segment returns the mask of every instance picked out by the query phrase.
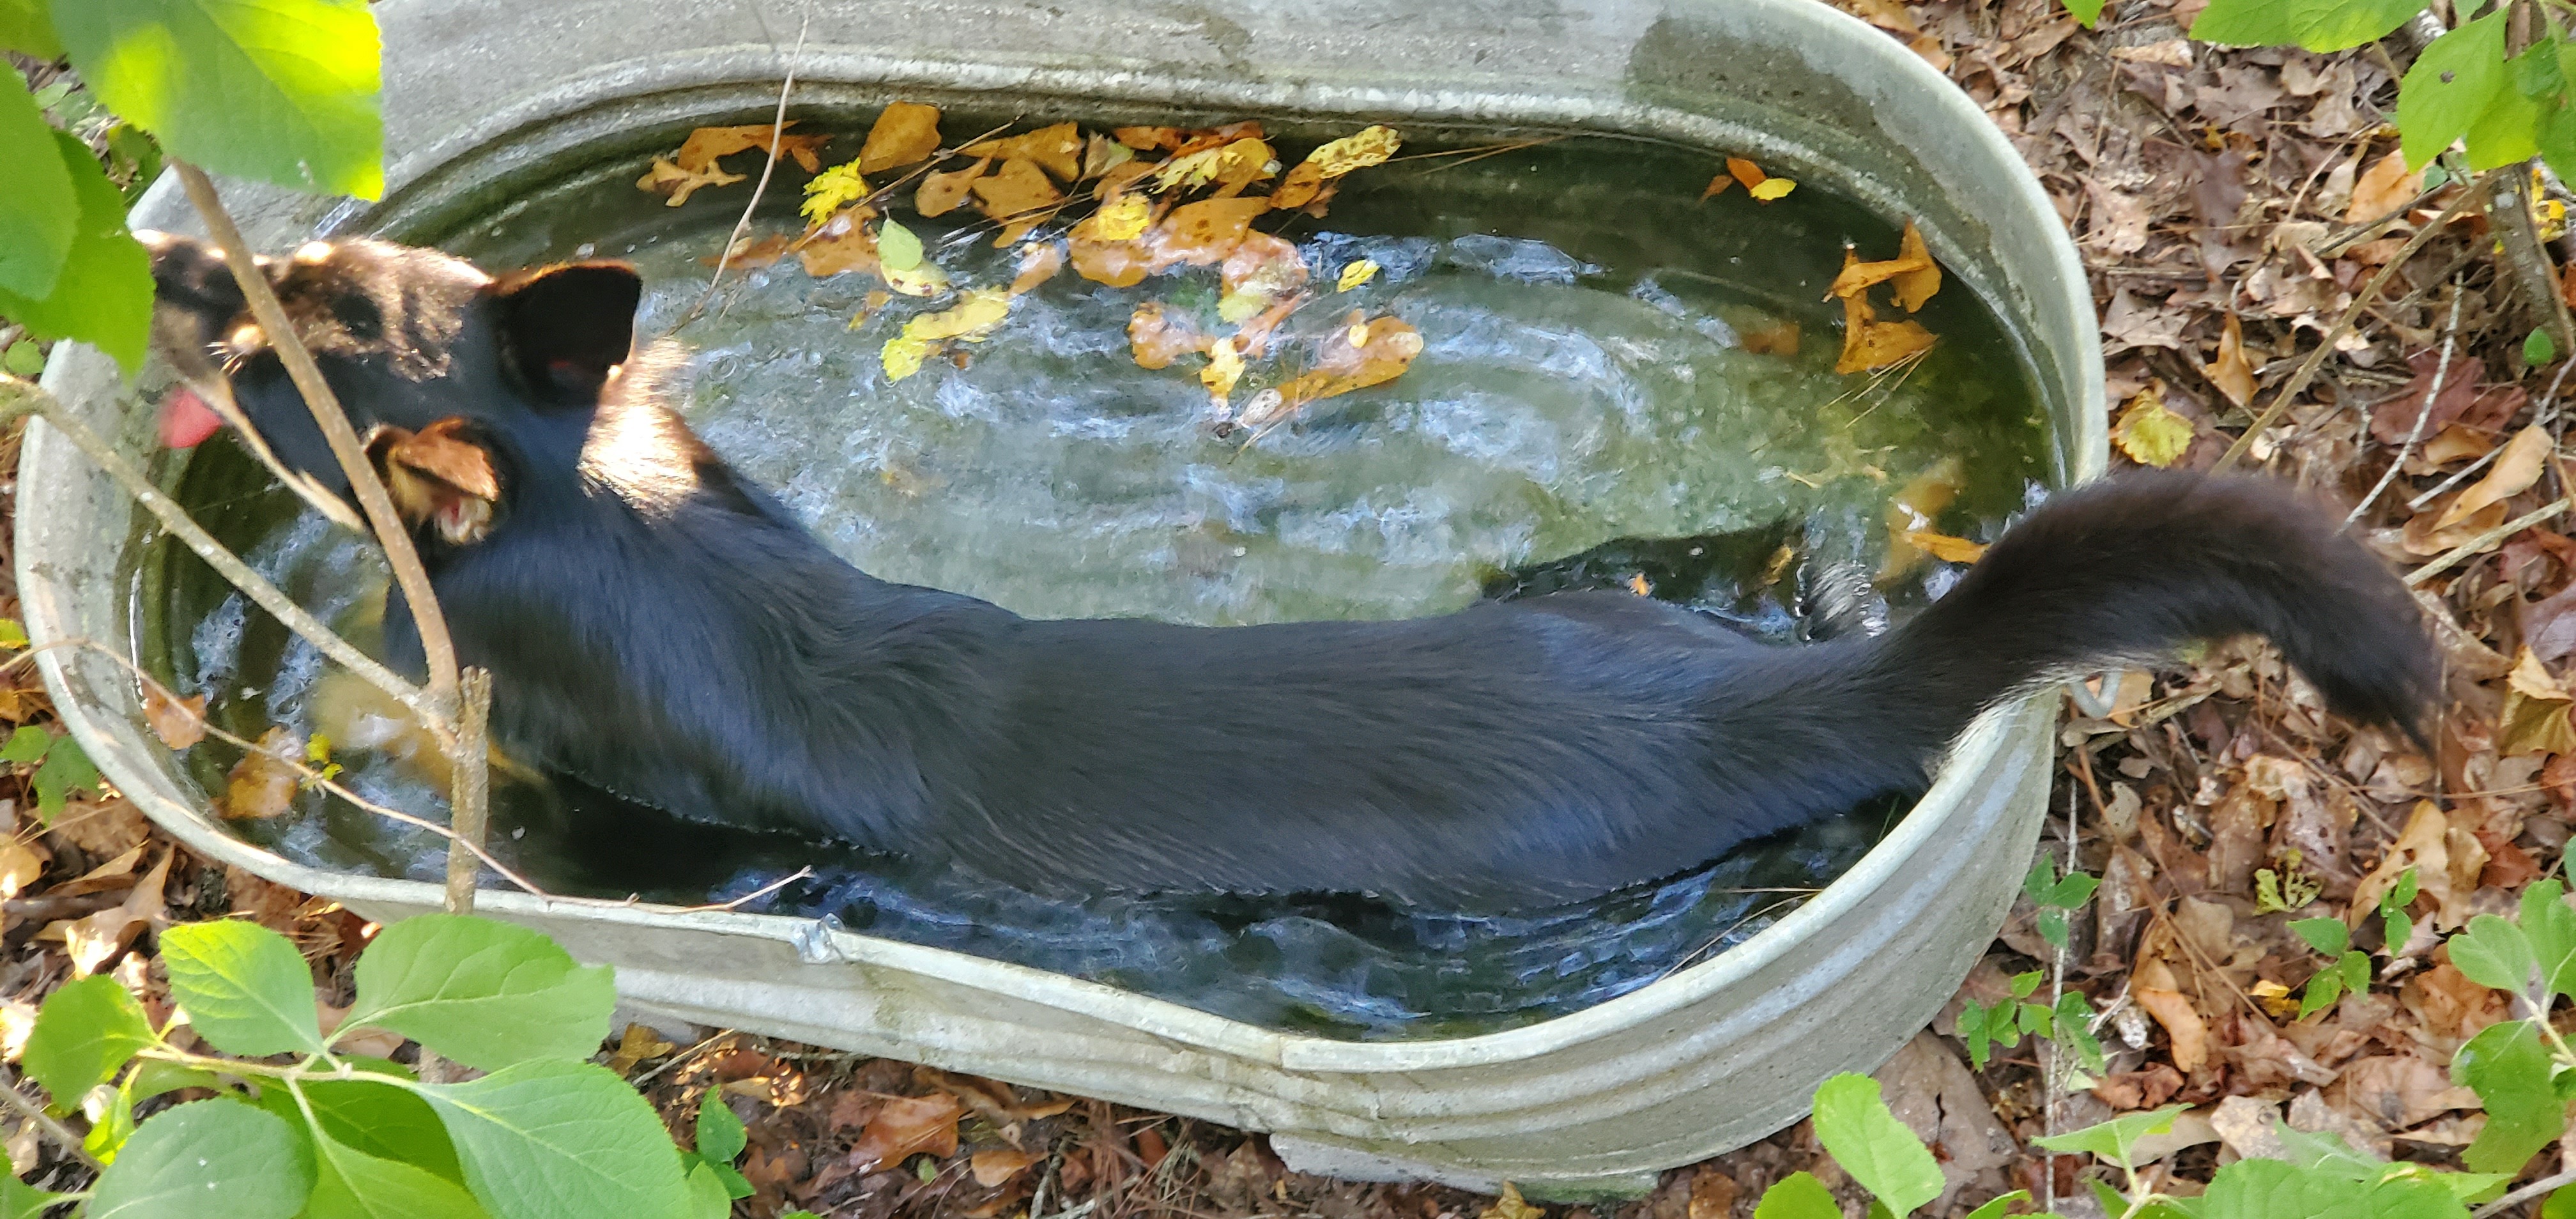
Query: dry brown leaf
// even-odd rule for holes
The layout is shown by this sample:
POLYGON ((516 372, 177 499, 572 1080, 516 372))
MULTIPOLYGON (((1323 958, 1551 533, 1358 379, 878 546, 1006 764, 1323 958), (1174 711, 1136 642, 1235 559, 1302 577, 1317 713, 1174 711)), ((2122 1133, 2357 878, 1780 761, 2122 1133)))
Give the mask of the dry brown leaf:
POLYGON ((1017 136, 977 142, 960 150, 961 155, 1007 159, 1019 158, 1031 161, 1060 181, 1071 182, 1081 175, 1084 144, 1074 123, 1066 122, 1017 136))
POLYGON ((2204 373, 2234 405, 2241 407, 2248 405, 2257 387, 2255 373, 2244 352, 2241 323, 2233 312, 2225 315, 2222 334, 2214 361, 2203 368, 2204 373))
POLYGON ((637 180, 638 188, 647 192, 668 195, 666 206, 681 207, 699 188, 727 185, 744 181, 745 175, 727 173, 719 166, 710 165, 699 171, 684 170, 666 159, 655 158, 646 174, 637 180))
MULTIPOLYGON (((1897 258, 1875 262, 1861 262, 1853 248, 1847 246, 1844 266, 1828 289, 1828 297, 1849 300, 1858 296, 1872 285, 1901 276, 1934 267, 1928 253, 1923 252, 1919 235, 1909 237, 1897 258)), ((1910 222, 1907 231, 1912 234, 1910 222)))
MULTIPOLYGON (((2400 545, 2411 554, 2426 556, 2442 554, 2471 541, 2505 522, 2508 511, 2507 504, 2493 503, 2442 528, 2434 527, 2445 514, 2430 510, 2419 512, 2406 523, 2400 534, 2400 545)), ((2501 544, 2500 539, 2487 544, 2486 550, 2501 544)))
POLYGON ((2343 219, 2345 224, 2358 224, 2377 220, 2403 207, 2422 191, 2422 172, 2407 172, 2406 159, 2402 151, 2392 151, 2365 169, 2355 181, 2349 207, 2343 219))
POLYGON ((2434 525, 2436 531, 2451 527, 2490 505, 2498 504, 2536 484, 2544 471, 2546 459, 2552 447, 2552 438, 2546 428, 2535 423, 2513 437, 2503 448, 2487 475, 2464 491, 2441 515, 2434 525))
POLYGON ((889 1097, 868 1121, 849 1154, 854 1168, 860 1175, 900 1163, 915 1154, 927 1153, 942 1157, 955 1153, 958 1137, 957 1123, 963 1111, 957 1097, 941 1093, 921 1098, 889 1097))
POLYGON ((2176 1068, 2187 1074, 2196 1070, 2208 1060, 2208 1027, 2187 997, 2174 990, 2132 985, 2131 998, 2164 1027, 2171 1044, 2171 1057, 2176 1068))
POLYGON ((757 236, 747 236, 734 242, 724 255, 702 257, 697 261, 708 267, 724 266, 737 269, 753 269, 771 266, 797 248, 798 238, 781 232, 757 236))
POLYGON ((301 778, 293 767, 272 754, 293 758, 303 753, 304 741, 283 725, 272 725, 257 741, 262 751, 248 751, 228 774, 226 790, 219 807, 223 817, 235 819, 251 819, 277 816, 289 811, 301 778))
POLYGON ((1942 281, 1941 273, 1914 221, 1909 218, 1902 233, 1898 261, 1918 264, 1893 276, 1893 285, 1898 301, 1909 313, 1917 312, 1939 291, 1942 281))
POLYGON ((630 1022, 624 1029, 619 1045, 612 1053, 607 1065, 610 1070, 623 1078, 644 1060, 663 1056, 674 1052, 677 1048, 673 1043, 663 1040, 649 1026, 630 1022))
POLYGON ((2508 675, 2508 689, 2495 734, 2499 753, 2507 757, 2537 753, 2576 754, 2576 724, 2571 724, 2569 710, 2576 699, 2546 667, 2528 644, 2521 648, 2514 668, 2508 675))
POLYGON ((1015 1177, 1038 1161, 1038 1157, 1030 1152, 1012 1149, 993 1149, 974 1153, 969 1160, 971 1174, 979 1185, 989 1188, 999 1186, 1015 1177))
POLYGON ((941 112, 934 106, 905 102, 893 102, 883 111, 873 125, 863 145, 857 170, 861 175, 912 164, 932 155, 940 146, 938 127, 941 112))
POLYGON ((1545 1208, 1525 1201, 1513 1182, 1505 1181, 1495 1203, 1478 1214, 1478 1219, 1544 1219, 1545 1208))
POLYGON ((76 977, 87 977, 119 953, 145 925, 168 925, 163 886, 177 851, 165 850, 156 866, 131 889, 123 903, 80 919, 58 924, 76 977))
POLYGON ((149 728, 172 750, 185 749, 202 740, 206 734, 205 713, 207 698, 203 693, 183 699, 173 698, 168 690, 155 683, 147 686, 143 696, 143 713, 149 728))
POLYGON ((1222 262, 1248 234, 1251 221, 1271 208, 1267 198, 1229 198, 1204 200, 1175 208, 1146 238, 1152 249, 1153 269, 1160 270, 1175 265, 1207 266, 1222 262))
MULTIPOLYGON (((672 160, 676 168, 684 172, 699 173, 712 169, 719 158, 755 149, 767 152, 771 146, 772 123, 740 126, 698 128, 693 130, 672 160)), ((818 172, 821 167, 817 151, 831 136, 783 134, 778 137, 778 155, 794 161, 807 173, 818 172)), ((798 120, 786 120, 778 129, 795 126, 798 120)))
POLYGON ((1148 151, 1178 147, 1185 140, 1185 132, 1179 128, 1164 126, 1116 127, 1111 134, 1117 142, 1133 150, 1148 151))
POLYGON ((1758 329, 1743 332, 1739 339, 1747 353, 1776 355, 1785 358, 1795 358, 1800 352, 1802 335, 1800 324, 1793 321, 1785 321, 1758 329))
POLYGON ((981 202, 981 210, 988 218, 1000 221, 1021 217, 1059 203, 1063 197, 1039 166, 1026 158, 1013 157, 1005 160, 997 174, 971 182, 971 190, 981 202))
POLYGON ((804 240, 799 250, 800 260, 808 275, 819 278, 850 272, 874 273, 879 269, 875 233, 863 222, 876 216, 874 210, 863 206, 836 213, 804 240))
POLYGON ((0 838, 0 899, 15 898, 42 877, 49 855, 40 847, 21 840, 14 831, 0 838))
POLYGON ((1094 131, 1086 136, 1081 175, 1085 179, 1096 178, 1119 165, 1135 159, 1134 151, 1124 145, 1094 131))
POLYGON ((2482 1101, 2472 1089, 2453 1084, 2448 1070, 2411 1053, 2362 1058, 2344 1066, 2340 1080, 2348 1104, 2385 1129, 2396 1130, 2417 1125, 2449 1110, 2480 1108, 2482 1101))
POLYGON ((1068 240, 1068 257, 1076 272, 1084 278, 1113 287, 1128 287, 1140 282, 1145 278, 1152 260, 1137 240, 1115 241, 1085 236, 1078 227, 1068 240))
POLYGON ((992 162, 992 158, 981 158, 963 170, 927 173, 916 195, 916 208, 923 217, 936 217, 947 213, 965 201, 975 180, 981 177, 992 162))
MULTIPOLYGON (((2423 799, 2416 804, 2407 824, 2387 851, 2380 865, 2359 882, 2344 919, 2348 925, 2356 926, 2375 913, 2380 898, 2409 867, 2417 870, 2419 899, 2429 898, 2441 907, 2453 907, 2458 900, 2450 889, 2449 822, 2435 802, 2423 799)), ((2457 926, 2457 918, 2444 921, 2445 926, 2457 926)))
POLYGON ((2425 461, 2437 467, 2482 457, 2497 446, 2495 438, 2482 432, 2452 424, 2446 426, 2422 447, 2422 455, 2425 461))
POLYGON ((1836 365, 1836 373, 1847 374, 1887 367, 1929 349, 1937 337, 1913 320, 1882 322, 1865 320, 1847 331, 1845 348, 1836 365))

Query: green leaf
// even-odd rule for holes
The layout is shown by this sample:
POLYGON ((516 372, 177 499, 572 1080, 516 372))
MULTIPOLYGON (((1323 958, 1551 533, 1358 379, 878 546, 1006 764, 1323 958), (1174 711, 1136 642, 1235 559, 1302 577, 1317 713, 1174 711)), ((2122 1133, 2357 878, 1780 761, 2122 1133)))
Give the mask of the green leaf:
POLYGON ((0 745, 0 762, 15 764, 26 764, 39 761, 51 747, 54 737, 40 727, 29 725, 16 728, 4 745, 0 745))
MULTIPOLYGON (((62 46, 55 32, 45 0, 0 0, 0 50, 14 50, 41 61, 53 61, 63 56, 62 46)), ((9 83, 0 79, 0 88, 9 83)))
POLYGON ((2314 1172, 2282 1161, 2250 1158, 2218 1169, 2199 1203, 2200 1219, 2333 1219, 2370 1214, 2365 1200, 2372 1190, 2367 1183, 2314 1172))
MULTIPOLYGON (((20 295, 0 287, 0 316, 14 320, 42 339, 79 339, 101 349, 130 371, 141 366, 150 325, 152 294, 148 255, 126 229, 124 200, 83 144, 68 133, 53 132, 57 162, 68 171, 79 210, 72 239, 54 290, 43 296, 20 295)), ((64 0, 69 5, 87 0, 64 0)))
POLYGON ((406 1163, 373 1156, 349 1147, 315 1128, 316 1180, 303 1219, 486 1219, 486 1213, 459 1185, 406 1163))
POLYGON ((176 1106, 143 1123, 115 1162, 99 1175, 87 1211, 88 1219, 291 1219, 301 1211, 315 1179, 309 1149, 283 1119, 247 1104, 221 1098, 176 1106))
POLYGON ((2565 92, 2567 84, 2564 56, 2565 42, 2545 38, 2536 42, 2522 55, 2509 62, 2516 91, 2536 100, 2546 101, 2556 98, 2565 92))
POLYGON ((2107 1067, 2107 1060, 2100 1044, 2088 1027, 2096 1014, 2087 998, 2080 991, 2070 990, 2061 995, 2054 1017, 2057 1038, 2075 1050, 2081 1067, 2088 1072, 2099 1073, 2107 1067))
POLYGON ((32 776, 31 783, 36 792, 40 819, 49 824, 62 810, 70 793, 95 787, 101 778, 74 737, 66 735, 48 751, 45 759, 32 776))
POLYGON ((38 1219, 48 1210, 67 1196, 35 1188, 20 1181, 12 1174, 0 1174, 0 1219, 38 1219))
MULTIPOLYGON (((49 295, 55 288, 71 247, 79 211, 70 173, 54 145, 53 134, 29 94, 11 85, 14 74, 0 76, 0 165, 10 166, 11 183, 7 207, 0 207, 0 289, 30 298, 49 295)), ((11 10, 27 0, 0 0, 0 39, 7 36, 11 10)))
POLYGON ((882 223, 878 238, 878 251, 881 264, 888 269, 900 272, 912 270, 920 266, 923 256, 923 248, 919 238, 903 226, 889 218, 882 223))
POLYGON ((355 968, 357 999, 342 1029, 370 1026, 403 1034, 452 1059, 486 1071, 541 1058, 574 1059, 589 1057, 606 1037, 615 991, 608 967, 581 967, 555 943, 535 931, 485 919, 440 914, 420 916, 386 927, 360 957, 355 968))
POLYGON ((301 189, 377 199, 383 191, 379 34, 364 0, 54 0, 53 20, 72 61, 99 99, 128 121, 153 133, 171 153, 209 169, 301 189))
POLYGON ((137 1103, 155 1096, 186 1088, 201 1088, 222 1090, 225 1086, 221 1078, 209 1072, 154 1059, 145 1059, 137 1063, 134 1071, 123 1084, 123 1088, 137 1103))
POLYGON ((173 926, 160 939, 174 999, 188 1012, 192 1027, 211 1044, 231 1054, 254 1058, 283 1053, 316 1054, 324 1049, 309 966, 291 942, 278 933, 249 922, 229 920, 173 926))
POLYGON ((1970 1056, 1972 1069, 1983 1071, 1992 1052, 1992 1038, 1987 1026, 1987 1009, 1973 1000, 1964 1002, 1955 1030, 1965 1044, 1970 1056))
POLYGON ((1945 1179, 1930 1151, 1895 1117, 1882 1100, 1878 1082, 1867 1076, 1847 1072, 1830 1078, 1816 1090, 1812 1123, 1819 1141, 1845 1171, 1901 1217, 1940 1196, 1945 1179))
POLYGON ((696 1151, 712 1163, 729 1164, 742 1154, 746 1145, 746 1131, 742 1122, 724 1101, 720 1092, 711 1089, 702 1096, 695 1124, 696 1151))
POLYGON ((586 1063, 541 1061, 523 1063, 461 1085, 412 1085, 438 1113, 454 1143, 470 1191, 497 1219, 592 1219, 603 1214, 631 1219, 674 1219, 684 1190, 678 1159, 656 1113, 639 1095, 607 1069, 586 1063))
POLYGON ((146 1017, 132 995, 112 977, 95 975, 64 985, 45 1000, 26 1044, 23 1061, 28 1074, 51 1094, 57 1107, 69 1107, 94 1086, 107 1081, 137 1052, 158 1042, 146 1017))
POLYGON ((2344 50, 2378 40, 2386 36, 2425 7, 2423 0, 2285 0, 2272 0, 2289 10, 2294 29, 2293 40, 2307 50, 2321 52, 2344 50))
POLYGON ((732 1199, 710 1165, 701 1159, 689 1169, 685 1178, 686 1193, 685 1214, 691 1219, 726 1219, 732 1213, 732 1199))
POLYGON ((2544 103, 2512 87, 2498 89, 2489 107, 2473 122, 2466 135, 2466 149, 2471 169, 2484 170, 2526 161, 2539 153, 2538 135, 2545 112, 2544 103))
POLYGON ((306 1105, 327 1136, 345 1146, 372 1157, 404 1163, 461 1186, 465 1177, 443 1123, 426 1100, 393 1082, 361 1075, 347 1080, 308 1080, 301 1085, 306 1105))
POLYGON ((2297 1016, 2300 1021, 2337 1003, 2344 989, 2342 974, 2339 969, 2321 970, 2311 977, 2303 992, 2297 1016))
POLYGON ((2520 901, 2521 929, 2532 952, 2543 992, 2576 999, 2576 910, 2564 902, 2564 885, 2555 878, 2533 883, 2526 888, 2520 901))
POLYGON ((2294 42, 2298 33, 2291 6, 2283 0, 2212 0, 2188 29, 2189 36, 2194 40, 2240 46, 2280 45, 2294 42))
POLYGON ((2015 998, 2026 998, 2033 994, 2045 977, 2044 971, 2034 970, 2013 976, 2010 980, 2011 992, 2015 998))
POLYGON ((2345 988, 2354 993, 2361 993, 2368 990, 2371 973, 2371 964, 2368 954, 2358 951, 2347 951, 2341 959, 2339 965, 2345 988))
POLYGON ((2474 1172, 2517 1173, 2539 1150, 2557 1139, 2565 1127, 2565 1105, 2552 1085, 2553 1059, 2536 1026, 2526 1019, 2494 1023, 2461 1046, 2452 1063, 2453 1080, 2475 1091, 2484 1103, 2489 1119, 2473 1144, 2463 1153, 2462 1163, 2474 1172))
POLYGON ((2453 966, 2474 982, 2512 994, 2522 994, 2532 987, 2540 971, 2535 949, 2522 929, 2498 915, 2483 914, 2473 917, 2465 930, 2449 939, 2448 946, 2453 966))
POLYGON ((2319 954, 2332 957, 2339 956, 2349 947, 2349 932, 2341 918, 2320 917, 2289 922, 2288 927, 2319 954))
POLYGON ((2402 80, 2397 112, 2402 145, 2409 168, 2422 165, 2465 135, 2508 86, 2503 57, 2504 19, 2499 12, 2455 28, 2428 45, 2402 80))
POLYGON ((2127 1169, 2134 1168, 2130 1154, 2136 1142, 2147 1135, 2167 1133, 2178 1115, 2190 1107, 2184 1104, 2174 1104, 2152 1111, 2131 1113, 2076 1131, 2033 1139, 2034 1143, 2048 1150, 2063 1153, 2088 1153, 2127 1169))
MULTIPOLYGON (((722 1184, 729 1198, 738 1200, 752 1196, 757 1190, 742 1173, 729 1164, 713 1163, 707 1165, 722 1184)), ((935 1161, 926 1155, 921 1162, 935 1166, 935 1161)))
POLYGON ((2065 6, 2069 13, 2074 16, 2083 27, 2090 29, 2096 25, 2104 5, 2104 0, 2065 0, 2065 6))
MULTIPOLYGON (((41 374, 45 363, 45 355, 34 341, 22 338, 11 344, 0 357, 0 369, 20 378, 33 379, 41 374)), ((23 642, 13 645, 0 642, 0 646, 25 647, 23 642)), ((23 627, 19 633, 23 637, 23 627)))
POLYGON ((2069 926, 2065 910, 2050 907, 2044 907, 2037 911, 2034 920, 2036 928, 2046 942, 2056 949, 2063 950, 2068 946, 2069 926))
POLYGON ((1842 1219, 1843 1212, 1828 1189, 1815 1176, 1799 1170, 1778 1181, 1765 1191, 1754 1212, 1754 1219, 1842 1219))
POLYGON ((2006 1207, 2012 1203, 2027 1200, 2030 1196, 2027 1190, 2015 1190, 1990 1200, 1969 1213, 1965 1219, 2002 1219, 2006 1207))
POLYGON ((91 1126, 82 1141, 82 1149, 103 1164, 113 1163, 121 1149, 135 1131, 132 1108, 133 1096, 124 1088, 94 1088, 81 1107, 91 1126))
MULTIPOLYGON (((2550 1195, 2540 1211, 2540 1219, 2576 1219, 2576 1184, 2558 1189, 2550 1195)), ((792 1219, 788 1215, 780 1219, 792 1219)))

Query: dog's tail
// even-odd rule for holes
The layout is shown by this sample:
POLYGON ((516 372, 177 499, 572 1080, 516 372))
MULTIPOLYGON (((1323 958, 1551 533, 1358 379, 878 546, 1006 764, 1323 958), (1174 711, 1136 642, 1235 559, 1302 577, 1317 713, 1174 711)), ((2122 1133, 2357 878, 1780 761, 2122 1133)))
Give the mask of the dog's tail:
POLYGON ((1946 596, 1883 639, 1868 662, 1880 680, 1907 688, 1926 703, 1966 714, 2036 683, 2113 664, 2154 660, 2190 640, 2256 634, 2270 639, 2340 715, 2397 727, 2421 743, 2440 679, 2439 661, 2410 593, 2380 560, 2339 528, 2326 507, 2272 480, 2175 473, 2137 473, 2060 494, 2013 526, 1946 596))

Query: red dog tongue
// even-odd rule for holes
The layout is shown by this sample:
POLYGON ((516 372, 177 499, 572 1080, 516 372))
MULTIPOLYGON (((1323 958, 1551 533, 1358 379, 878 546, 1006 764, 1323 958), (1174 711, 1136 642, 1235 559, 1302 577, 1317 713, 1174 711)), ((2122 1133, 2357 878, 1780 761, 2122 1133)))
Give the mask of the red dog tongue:
POLYGON ((191 389, 181 385, 164 400, 159 415, 159 438, 166 447, 184 449, 200 444, 222 427, 222 419, 191 389))

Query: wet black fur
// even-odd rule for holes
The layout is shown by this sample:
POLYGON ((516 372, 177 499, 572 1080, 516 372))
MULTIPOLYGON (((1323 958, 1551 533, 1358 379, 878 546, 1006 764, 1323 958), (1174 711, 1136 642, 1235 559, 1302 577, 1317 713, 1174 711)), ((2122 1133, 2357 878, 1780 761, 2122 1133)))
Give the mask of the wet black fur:
MULTIPOLYGON (((1691 611, 1623 593, 1565 592, 1400 622, 1322 622, 1212 629, 1137 620, 1030 620, 968 596, 880 581, 849 567, 694 438, 627 350, 637 287, 632 271, 598 263, 497 281, 437 253, 357 241, 270 270, 321 336, 321 362, 361 428, 465 416, 496 455, 504 498, 489 538, 459 549, 420 537, 463 661, 495 672, 495 733, 514 757, 683 815, 750 826, 816 829, 869 847, 941 856, 1037 890, 1361 891, 1440 908, 1531 907, 1581 898, 1689 868, 1747 840, 1926 783, 1927 767, 1980 709, 2056 673, 2160 655, 2182 640, 2255 632, 2272 638, 2343 714, 2417 729, 2437 686, 2437 663, 2407 592, 2319 507, 2273 482, 2141 473, 2057 495, 2014 527, 1947 596, 1886 635, 1787 647, 1754 643, 1691 611)), ((231 353, 237 397, 284 458, 341 485, 275 359, 255 345, 231 353)), ((194 243, 154 240, 163 303, 220 340, 236 326, 241 304, 194 243)), ((397 659, 419 666, 417 640, 398 600, 386 617, 397 659)))

